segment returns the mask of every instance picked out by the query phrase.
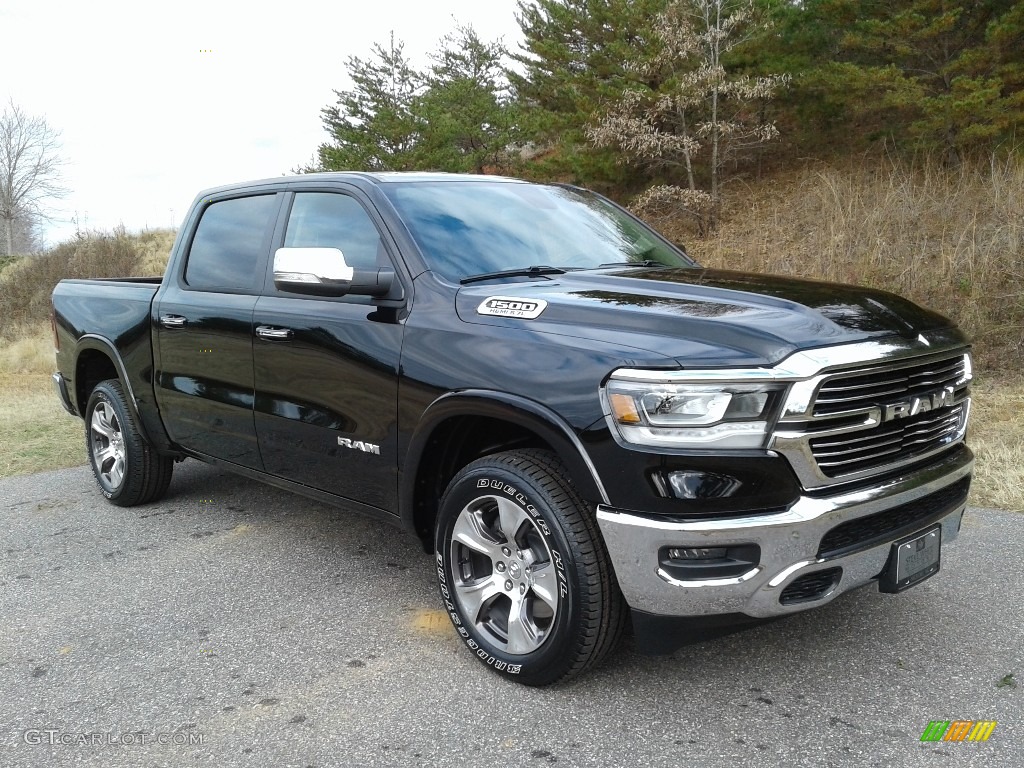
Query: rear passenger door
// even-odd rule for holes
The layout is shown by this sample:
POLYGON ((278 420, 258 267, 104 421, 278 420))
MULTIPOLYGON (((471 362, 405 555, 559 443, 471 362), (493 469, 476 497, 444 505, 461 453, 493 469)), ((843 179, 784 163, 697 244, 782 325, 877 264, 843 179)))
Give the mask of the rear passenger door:
POLYGON ((262 469, 253 419, 254 390, 252 314, 263 283, 273 229, 284 194, 271 191, 209 200, 202 210, 184 258, 172 275, 168 275, 155 308, 155 360, 154 385, 161 416, 172 439, 187 449, 254 469, 262 469))
MULTIPOLYGON (((255 420, 257 436, 267 472, 392 512, 397 512, 397 380, 403 329, 400 312, 366 296, 322 298, 278 291, 272 281, 272 264, 268 270, 264 294, 256 304, 254 355, 256 393, 255 420)), ((342 251, 348 265, 361 270, 400 266, 392 260, 394 248, 376 211, 357 191, 299 190, 286 199, 283 232, 274 243, 287 247, 334 247, 342 251)))

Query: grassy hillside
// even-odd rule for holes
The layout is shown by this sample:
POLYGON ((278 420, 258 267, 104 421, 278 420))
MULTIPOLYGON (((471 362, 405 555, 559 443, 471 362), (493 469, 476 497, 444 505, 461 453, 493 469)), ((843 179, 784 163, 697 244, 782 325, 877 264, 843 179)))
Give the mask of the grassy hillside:
POLYGON ((706 266, 784 274, 867 285, 898 293, 954 319, 974 340, 976 361, 983 375, 1020 380, 1024 362, 1024 161, 1010 161, 950 171, 928 161, 920 165, 876 163, 847 168, 815 167, 779 175, 754 186, 732 189, 728 219, 716 235, 704 241, 691 241, 691 251, 706 266))
POLYGON ((90 233, 59 245, 41 254, 11 259, 0 266, 0 342, 6 343, 37 334, 40 327, 48 324, 50 294, 58 281, 65 278, 90 278, 162 275, 176 234, 173 230, 152 230, 133 235, 121 229, 111 233, 90 233))

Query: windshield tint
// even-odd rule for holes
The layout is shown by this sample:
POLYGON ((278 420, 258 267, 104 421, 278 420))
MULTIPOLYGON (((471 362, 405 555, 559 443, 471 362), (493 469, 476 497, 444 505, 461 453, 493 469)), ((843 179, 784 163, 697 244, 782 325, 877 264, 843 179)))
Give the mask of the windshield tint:
POLYGON ((392 182, 381 186, 408 226, 432 270, 455 282, 472 275, 541 265, 571 269, 585 269, 613 263, 650 261, 674 267, 694 267, 681 253, 643 224, 591 193, 558 187, 495 181, 392 182))

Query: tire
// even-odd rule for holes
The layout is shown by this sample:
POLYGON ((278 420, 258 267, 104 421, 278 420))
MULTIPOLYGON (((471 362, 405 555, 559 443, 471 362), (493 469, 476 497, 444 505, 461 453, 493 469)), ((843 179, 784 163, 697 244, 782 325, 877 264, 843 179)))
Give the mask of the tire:
POLYGON ((439 586, 444 606, 459 635, 478 659, 492 670, 526 685, 539 686, 565 681, 599 663, 619 642, 626 618, 626 609, 592 512, 575 490, 563 465, 552 452, 537 450, 516 450, 488 456, 470 463, 454 477, 443 495, 434 536, 439 586))
POLYGON ((112 379, 101 382, 93 389, 87 404, 85 416, 85 429, 87 452, 92 470, 103 495, 114 504, 127 507, 147 503, 161 498, 168 488, 173 470, 173 459, 159 454, 143 439, 127 405, 127 400, 120 382, 112 379))

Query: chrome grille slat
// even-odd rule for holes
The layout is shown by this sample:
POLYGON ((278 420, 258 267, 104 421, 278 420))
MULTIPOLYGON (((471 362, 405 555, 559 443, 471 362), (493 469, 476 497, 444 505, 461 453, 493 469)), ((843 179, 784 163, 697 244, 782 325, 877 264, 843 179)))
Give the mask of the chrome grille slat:
POLYGON ((882 386, 901 385, 905 384, 906 378, 896 378, 891 380, 847 386, 827 386, 822 388, 823 391, 834 392, 841 392, 882 386))
POLYGON ((874 453, 869 458, 860 457, 836 461, 818 462, 820 468, 830 468, 839 467, 870 460, 900 452, 902 451, 902 447, 895 447, 888 450, 874 453))
MULTIPOLYGON (((846 397, 819 397, 816 402, 818 405, 825 404, 835 404, 848 402, 852 398, 846 397)), ((872 397, 890 395, 896 395, 901 394, 906 391, 904 387, 876 392, 869 393, 872 397)), ((867 396, 865 395, 859 395, 858 398, 867 396)))
POLYGON ((818 460, 818 465, 823 466, 826 462, 822 460, 830 459, 839 456, 852 456, 855 454, 867 454, 880 451, 888 445, 895 445, 898 449, 903 444, 903 440, 898 434, 891 439, 874 442, 867 445, 861 445, 847 451, 814 451, 814 458, 818 460))
POLYGON ((861 450, 852 446, 853 443, 861 443, 869 441, 873 443, 878 442, 880 438, 889 437, 889 441, 901 442, 901 436, 875 435, 865 437, 845 440, 846 441, 833 441, 829 442, 821 441, 816 442, 816 456, 822 456, 835 455, 823 449, 841 448, 837 453, 848 453, 855 450, 861 450))

